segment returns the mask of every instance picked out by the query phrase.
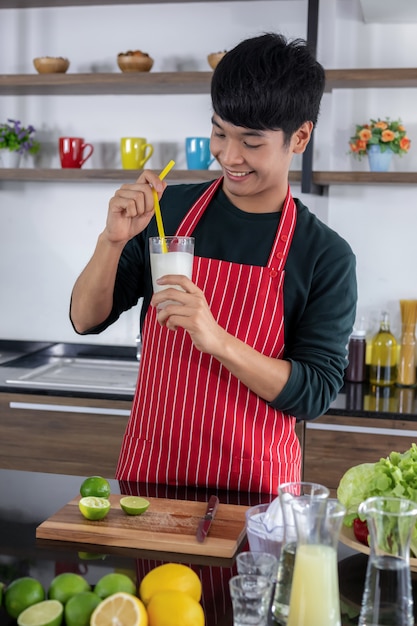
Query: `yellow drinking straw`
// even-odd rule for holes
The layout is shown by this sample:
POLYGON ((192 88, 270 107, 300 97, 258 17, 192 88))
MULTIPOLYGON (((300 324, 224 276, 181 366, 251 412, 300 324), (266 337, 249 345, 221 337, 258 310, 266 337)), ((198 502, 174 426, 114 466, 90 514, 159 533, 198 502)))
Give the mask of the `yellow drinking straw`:
MULTIPOLYGON (((152 189, 153 193, 154 201, 155 214, 159 236, 162 241, 162 253, 167 253, 168 252, 165 235, 162 219, 158 196, 156 190, 152 189)), ((158 179, 163 180, 175 164, 175 161, 171 160, 161 172, 158 179)))

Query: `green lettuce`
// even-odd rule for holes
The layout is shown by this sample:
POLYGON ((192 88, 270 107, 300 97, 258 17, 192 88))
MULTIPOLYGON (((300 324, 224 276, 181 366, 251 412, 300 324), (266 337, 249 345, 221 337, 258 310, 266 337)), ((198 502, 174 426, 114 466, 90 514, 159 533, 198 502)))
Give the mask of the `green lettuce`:
MULTIPOLYGON (((417 502, 417 446, 414 442, 411 447, 403 453, 392 451, 387 458, 381 458, 378 462, 360 464, 351 468, 345 473, 340 481, 337 491, 338 500, 346 507, 347 512, 344 522, 346 526, 352 526, 354 518, 359 517, 358 510, 360 503, 372 496, 386 496, 404 498, 417 502)), ((411 549, 413 555, 417 555, 417 524, 412 534, 411 549)))

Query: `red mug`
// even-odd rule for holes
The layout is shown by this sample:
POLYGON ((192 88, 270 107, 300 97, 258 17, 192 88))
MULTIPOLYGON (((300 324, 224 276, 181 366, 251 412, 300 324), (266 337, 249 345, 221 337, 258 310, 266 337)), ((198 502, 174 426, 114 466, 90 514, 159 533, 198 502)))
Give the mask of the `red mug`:
POLYGON ((85 143, 83 138, 75 137, 59 137, 59 151, 61 164, 62 168, 81 168, 87 159, 92 155, 94 149, 93 144, 85 143), (85 149, 89 149, 88 153, 85 153, 85 149))

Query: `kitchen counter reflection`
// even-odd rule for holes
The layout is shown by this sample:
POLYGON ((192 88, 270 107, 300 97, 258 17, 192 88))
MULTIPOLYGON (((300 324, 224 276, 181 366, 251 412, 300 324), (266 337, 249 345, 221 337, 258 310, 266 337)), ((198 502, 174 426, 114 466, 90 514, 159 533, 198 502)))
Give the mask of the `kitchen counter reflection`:
POLYGON ((380 387, 366 383, 346 383, 331 406, 328 413, 334 415, 372 417, 399 418, 409 420, 417 419, 417 390, 413 388, 399 387, 395 385, 384 387, 380 387))

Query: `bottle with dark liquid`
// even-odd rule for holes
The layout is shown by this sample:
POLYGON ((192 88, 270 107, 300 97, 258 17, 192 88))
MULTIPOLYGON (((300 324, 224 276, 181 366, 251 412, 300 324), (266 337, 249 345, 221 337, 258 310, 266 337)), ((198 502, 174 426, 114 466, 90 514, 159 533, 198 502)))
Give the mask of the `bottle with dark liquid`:
POLYGON ((370 378, 370 383, 379 386, 388 386, 394 384, 397 378, 397 342, 394 336, 391 332, 390 328, 389 313, 383 312, 381 317, 380 328, 372 340, 371 351, 370 378))

